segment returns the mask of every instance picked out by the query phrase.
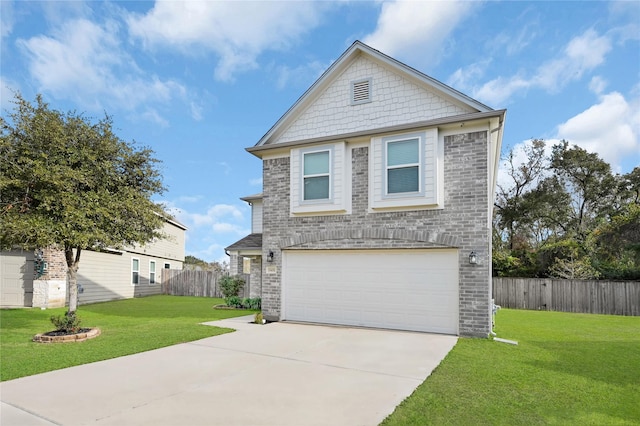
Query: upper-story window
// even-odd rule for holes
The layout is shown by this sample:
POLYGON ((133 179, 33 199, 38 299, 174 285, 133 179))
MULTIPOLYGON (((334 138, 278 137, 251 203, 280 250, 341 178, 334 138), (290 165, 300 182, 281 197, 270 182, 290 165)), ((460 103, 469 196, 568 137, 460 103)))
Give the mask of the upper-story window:
POLYGON ((348 182, 346 164, 350 165, 347 158, 346 147, 344 142, 292 149, 290 154, 291 168, 291 187, 290 198, 292 215, 300 215, 347 213, 350 207, 350 198, 347 194, 350 188, 345 188, 345 183, 348 182))
POLYGON ((386 194, 418 193, 420 190, 420 171, 421 167, 420 154, 420 138, 412 138, 403 140, 387 140, 385 144, 386 164, 385 166, 386 170, 385 176, 386 180, 386 194))
POLYGON ((443 142, 438 138, 438 129, 432 128, 423 131, 371 138, 369 169, 369 207, 373 211, 443 208, 443 161, 444 155, 443 142))
POLYGON ((330 198, 331 186, 331 177, 330 173, 331 165, 331 150, 323 150, 321 151, 303 152, 303 201, 320 200, 327 200, 330 198))

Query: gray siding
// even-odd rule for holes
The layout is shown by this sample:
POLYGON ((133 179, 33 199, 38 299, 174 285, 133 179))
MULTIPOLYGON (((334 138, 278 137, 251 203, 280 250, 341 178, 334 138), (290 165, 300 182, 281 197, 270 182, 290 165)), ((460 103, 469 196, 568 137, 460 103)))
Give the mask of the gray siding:
MULTIPOLYGON (((166 235, 166 238, 159 239, 142 246, 137 245, 131 248, 128 248, 127 251, 170 260, 175 261, 183 262, 185 254, 185 230, 165 221, 163 231, 166 235)), ((177 269, 173 265, 172 261, 172 269, 177 269)))

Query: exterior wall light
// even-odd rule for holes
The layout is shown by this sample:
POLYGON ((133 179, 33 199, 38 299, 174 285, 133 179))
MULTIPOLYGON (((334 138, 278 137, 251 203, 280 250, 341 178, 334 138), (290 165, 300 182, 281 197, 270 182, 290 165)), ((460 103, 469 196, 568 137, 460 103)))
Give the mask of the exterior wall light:
POLYGON ((269 262, 273 262, 274 256, 274 255, 273 251, 270 250, 267 257, 267 261, 269 262))
POLYGON ((469 255, 469 264, 474 265, 478 264, 477 263, 477 255, 475 251, 472 251, 469 255))

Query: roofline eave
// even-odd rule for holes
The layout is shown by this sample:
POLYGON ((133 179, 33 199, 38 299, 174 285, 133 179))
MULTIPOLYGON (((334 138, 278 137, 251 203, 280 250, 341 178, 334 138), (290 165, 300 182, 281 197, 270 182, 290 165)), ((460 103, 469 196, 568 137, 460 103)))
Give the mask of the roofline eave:
POLYGON ((303 145, 322 143, 330 141, 344 140, 356 137, 367 136, 371 136, 382 133, 386 133, 409 130, 426 127, 442 126, 458 122, 472 121, 495 117, 499 117, 501 123, 506 113, 506 109, 500 110, 493 110, 485 112, 480 112, 443 117, 435 119, 384 127, 369 129, 362 131, 353 132, 295 141, 264 145, 245 148, 246 151, 260 158, 261 153, 271 150, 303 145))

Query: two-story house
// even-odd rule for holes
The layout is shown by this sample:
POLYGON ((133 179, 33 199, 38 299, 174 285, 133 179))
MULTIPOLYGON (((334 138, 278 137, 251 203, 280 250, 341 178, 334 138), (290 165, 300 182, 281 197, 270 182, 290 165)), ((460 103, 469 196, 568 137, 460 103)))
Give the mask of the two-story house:
POLYGON ((262 221, 250 240, 233 244, 237 273, 242 258, 245 273, 252 273, 252 288, 262 296, 263 313, 268 320, 286 320, 487 337, 491 330, 491 223, 495 184, 506 111, 493 109, 416 70, 356 40, 249 151, 263 161, 263 193, 248 202, 259 201, 262 221))
MULTIPOLYGON (((173 218, 165 217, 162 232, 166 236, 143 245, 137 245, 119 250, 107 249, 99 251, 87 250, 82 251, 77 278, 80 292, 79 297, 79 304, 83 304, 150 295, 162 294, 162 271, 168 269, 182 269, 185 256, 185 233, 187 228, 173 218)), ((53 247, 34 250, 13 250, 0 252, 0 306, 5 307, 61 307, 68 303, 67 268, 64 251, 53 247)))

